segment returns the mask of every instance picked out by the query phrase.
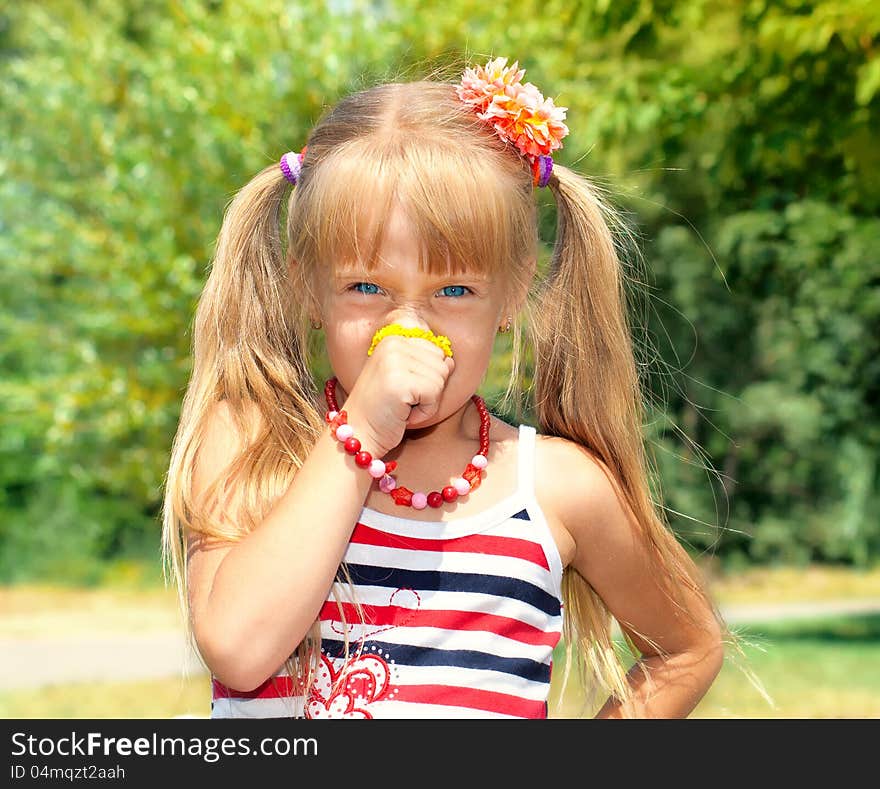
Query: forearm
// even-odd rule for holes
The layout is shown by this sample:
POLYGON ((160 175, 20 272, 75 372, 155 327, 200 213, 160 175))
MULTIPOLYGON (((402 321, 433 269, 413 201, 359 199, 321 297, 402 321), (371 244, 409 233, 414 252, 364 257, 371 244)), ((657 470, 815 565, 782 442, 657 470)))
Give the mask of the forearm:
POLYGON ((597 714, 595 718, 685 718, 692 712, 714 681, 723 664, 723 648, 718 644, 666 656, 661 655, 643 656, 632 666, 627 674, 627 681, 633 691, 631 699, 626 704, 610 697, 597 714))
POLYGON ((220 564, 201 616, 215 675, 246 691, 272 674, 294 650, 314 622, 326 598, 373 480, 344 450, 328 429, 323 432, 289 487, 258 527, 229 551, 220 564))

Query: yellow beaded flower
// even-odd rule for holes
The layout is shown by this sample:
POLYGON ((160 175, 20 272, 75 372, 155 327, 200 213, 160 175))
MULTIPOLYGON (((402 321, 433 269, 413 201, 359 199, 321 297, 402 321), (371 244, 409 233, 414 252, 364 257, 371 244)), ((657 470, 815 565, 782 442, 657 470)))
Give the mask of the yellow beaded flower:
POLYGON ((453 356, 450 339, 443 335, 436 335, 431 331, 418 328, 405 327, 397 323, 387 325, 377 330, 372 339, 371 345, 366 355, 370 356, 380 341, 385 337, 391 335, 398 335, 408 337, 417 337, 425 339, 431 342, 441 349, 448 358, 453 356))

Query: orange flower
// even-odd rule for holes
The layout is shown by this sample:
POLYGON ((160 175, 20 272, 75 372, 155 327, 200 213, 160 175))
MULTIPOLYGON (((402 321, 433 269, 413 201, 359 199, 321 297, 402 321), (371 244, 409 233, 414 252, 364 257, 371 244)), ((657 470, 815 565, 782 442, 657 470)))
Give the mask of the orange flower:
POLYGON ((456 93, 461 100, 483 112, 496 94, 504 91, 507 86, 519 84, 526 71, 518 69, 518 61, 510 67, 506 67, 507 58, 497 58, 488 62, 486 66, 466 69, 456 93))
POLYGON ((525 70, 518 69, 518 61, 508 68, 506 58, 495 58, 484 66, 465 70, 460 85, 456 87, 458 97, 477 111, 478 117, 491 123, 501 138, 514 144, 521 153, 531 158, 547 155, 562 147, 561 139, 570 132, 564 122, 567 107, 556 107, 552 99, 545 98, 533 83, 521 83, 525 70))

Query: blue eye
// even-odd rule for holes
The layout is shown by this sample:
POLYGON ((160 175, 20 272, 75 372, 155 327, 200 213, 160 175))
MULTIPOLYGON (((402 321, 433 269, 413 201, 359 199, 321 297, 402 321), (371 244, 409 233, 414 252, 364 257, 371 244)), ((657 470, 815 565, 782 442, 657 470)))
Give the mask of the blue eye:
MULTIPOLYGON (((353 284, 349 289, 356 290, 360 287, 358 286, 364 285, 371 288, 377 288, 373 283, 363 282, 359 282, 353 284)), ((377 291, 370 291, 364 294, 369 295, 374 293, 377 291)), ((357 291, 363 293, 365 291, 357 291)))
MULTIPOLYGON (((375 295, 379 290, 375 284, 367 282, 357 282, 348 287, 349 289, 364 295, 375 295), (371 290, 361 290, 361 285, 371 290)), ((456 291, 452 293, 446 293, 447 296, 456 297, 467 295, 461 291, 471 292, 469 287, 458 285, 446 286, 440 292, 456 291)))
MULTIPOLYGON (((444 291, 452 289, 462 290, 470 292, 470 289, 465 286, 456 285, 454 286, 447 286, 442 289, 444 291)), ((455 294, 458 295, 464 295, 463 293, 461 294, 455 294)))

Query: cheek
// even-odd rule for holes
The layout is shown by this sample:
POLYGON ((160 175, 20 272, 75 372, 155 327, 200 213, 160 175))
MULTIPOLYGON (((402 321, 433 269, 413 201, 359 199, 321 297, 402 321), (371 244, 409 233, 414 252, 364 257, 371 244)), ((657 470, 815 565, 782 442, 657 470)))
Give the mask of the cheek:
POLYGON ((452 342, 453 355, 456 365, 452 378, 461 383, 470 386, 476 386, 488 367, 491 360, 493 347, 492 343, 482 342, 476 342, 473 337, 466 340, 461 339, 457 342, 451 338, 452 342))
POLYGON ((466 322, 462 325, 452 326, 447 333, 452 344, 453 352, 459 351, 470 359, 478 359, 490 356, 494 347, 495 331, 495 323, 484 318, 466 322))
POLYGON ((327 343, 356 356, 361 354, 365 356, 372 336, 372 320, 367 316, 362 315, 346 314, 345 310, 338 309, 328 313, 328 319, 325 324, 325 334, 327 343))

